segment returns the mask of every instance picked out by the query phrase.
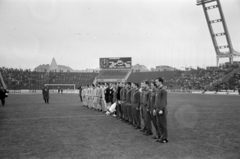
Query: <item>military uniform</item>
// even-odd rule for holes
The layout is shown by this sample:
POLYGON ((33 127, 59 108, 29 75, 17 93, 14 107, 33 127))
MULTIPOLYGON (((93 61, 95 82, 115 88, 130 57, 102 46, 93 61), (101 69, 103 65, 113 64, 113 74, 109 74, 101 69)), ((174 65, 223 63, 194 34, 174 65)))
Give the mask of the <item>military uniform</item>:
POLYGON ((146 129, 146 127, 144 121, 144 113, 143 108, 144 110, 143 105, 143 89, 141 89, 140 94, 140 114, 143 121, 143 131, 147 130, 146 129))
POLYGON ((121 111, 119 112, 121 112, 120 117, 122 119, 124 119, 124 96, 125 88, 123 87, 122 89, 121 87, 120 94, 121 107, 121 111))
POLYGON ((152 90, 150 94, 149 107, 148 108, 150 112, 151 116, 151 120, 153 124, 157 134, 157 131, 158 133, 157 126, 156 115, 153 115, 154 107, 155 102, 156 90, 152 90))
POLYGON ((146 109, 149 107, 150 93, 149 89, 144 89, 143 92, 143 105, 144 121, 145 125, 147 132, 146 130, 146 135, 151 135, 152 133, 151 121, 151 117, 150 114, 149 109, 146 109))
POLYGON ((163 139, 167 139, 168 135, 167 128, 167 97, 167 91, 161 87, 159 87, 158 89, 157 87, 156 94, 155 103, 154 108, 156 112, 157 124, 158 131, 157 133, 159 137, 160 135, 161 140, 163 139), (161 114, 159 114, 160 109, 162 111, 164 112, 161 114))
POLYGON ((127 120, 130 121, 128 122, 132 124, 133 121, 132 120, 131 105, 131 95, 132 89, 128 89, 126 93, 126 106, 127 110, 126 108, 127 112, 126 114, 127 116, 127 120))
POLYGON ((132 111, 133 123, 136 127, 137 129, 141 129, 141 125, 140 112, 140 93, 138 89, 136 89, 132 91, 132 99, 131 97, 132 111))
POLYGON ((127 111, 126 100, 126 96, 127 90, 128 89, 124 88, 122 94, 122 99, 123 103, 122 101, 123 113, 123 118, 126 122, 127 120, 127 111))

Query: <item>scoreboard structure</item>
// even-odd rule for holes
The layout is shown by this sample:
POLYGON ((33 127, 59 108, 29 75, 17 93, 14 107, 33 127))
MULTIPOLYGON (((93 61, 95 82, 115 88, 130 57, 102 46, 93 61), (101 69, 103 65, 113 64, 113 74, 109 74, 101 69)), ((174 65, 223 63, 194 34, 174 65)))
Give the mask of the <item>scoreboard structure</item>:
POLYGON ((112 57, 110 58, 100 58, 99 65, 100 63, 100 69, 131 69, 132 67, 132 58, 130 57, 112 57))

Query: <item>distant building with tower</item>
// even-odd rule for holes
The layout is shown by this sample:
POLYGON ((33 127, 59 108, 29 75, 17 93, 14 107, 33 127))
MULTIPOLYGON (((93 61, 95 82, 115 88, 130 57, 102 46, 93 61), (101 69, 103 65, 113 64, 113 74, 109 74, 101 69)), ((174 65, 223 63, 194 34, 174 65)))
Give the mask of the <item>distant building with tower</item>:
POLYGON ((34 71, 39 72, 51 72, 49 71, 54 72, 73 72, 73 69, 68 66, 62 65, 57 65, 57 63, 55 59, 56 58, 53 58, 50 65, 48 64, 44 64, 37 66, 34 70, 34 71))

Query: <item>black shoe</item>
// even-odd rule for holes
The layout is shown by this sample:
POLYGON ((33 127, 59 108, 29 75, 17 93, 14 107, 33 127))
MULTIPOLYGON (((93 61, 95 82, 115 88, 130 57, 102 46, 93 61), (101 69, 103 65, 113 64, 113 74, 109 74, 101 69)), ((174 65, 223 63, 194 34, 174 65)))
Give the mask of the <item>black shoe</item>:
POLYGON ((139 131, 145 132, 146 130, 147 129, 142 129, 139 131))
POLYGON ((166 139, 159 139, 161 140, 157 140, 156 142, 163 143, 167 143, 169 141, 166 139))
POLYGON ((142 128, 138 126, 134 129, 140 129, 142 128))

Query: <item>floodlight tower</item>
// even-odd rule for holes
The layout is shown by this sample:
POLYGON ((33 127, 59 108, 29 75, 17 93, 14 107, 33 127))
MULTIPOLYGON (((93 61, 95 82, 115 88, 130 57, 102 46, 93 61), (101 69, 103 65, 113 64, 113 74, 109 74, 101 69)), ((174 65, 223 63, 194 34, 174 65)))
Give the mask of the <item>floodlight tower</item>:
POLYGON ((211 37, 214 47, 216 53, 216 57, 217 65, 218 67, 219 62, 219 58, 229 58, 229 61, 232 65, 233 63, 233 57, 235 57, 240 56, 240 53, 234 50, 232 44, 224 16, 220 2, 220 0, 197 0, 197 5, 202 5, 205 15, 207 23, 210 33, 211 37), (220 18, 218 19, 211 20, 208 11, 211 9, 218 9, 220 18), (223 32, 215 32, 214 30, 215 28, 214 27, 215 23, 220 23, 222 27, 223 32), (218 45, 218 41, 220 36, 225 36, 225 45, 218 45))

